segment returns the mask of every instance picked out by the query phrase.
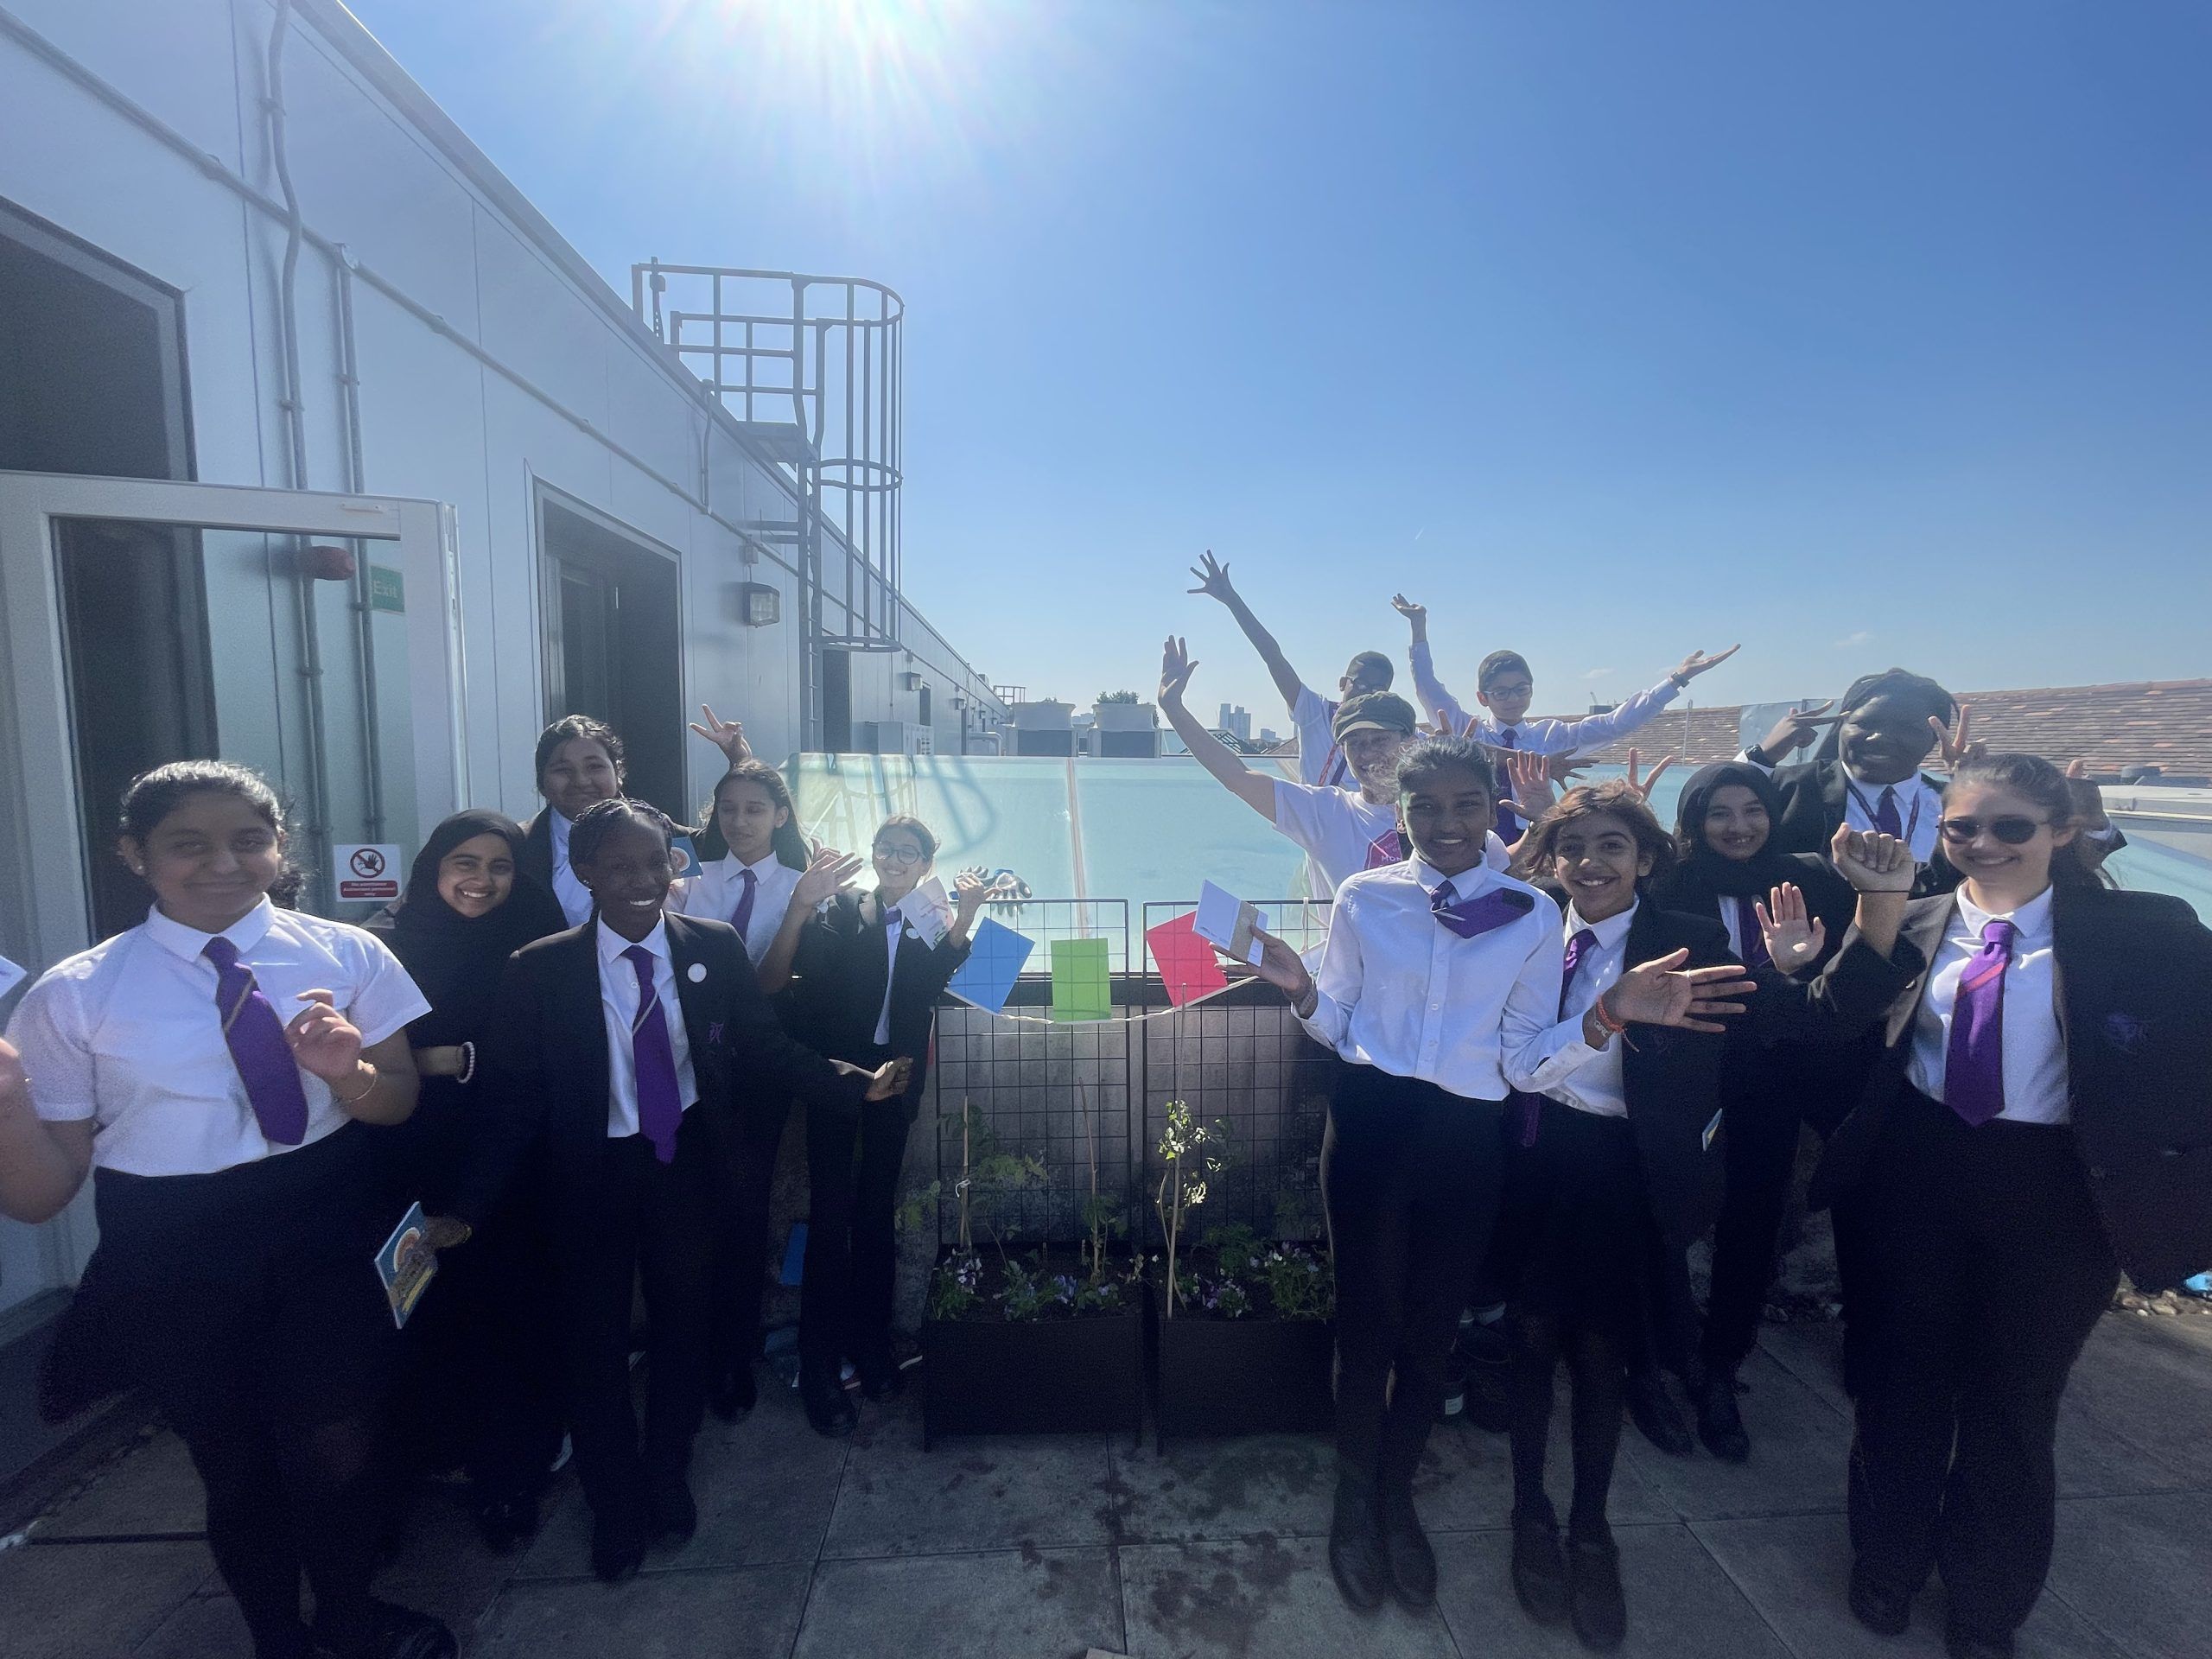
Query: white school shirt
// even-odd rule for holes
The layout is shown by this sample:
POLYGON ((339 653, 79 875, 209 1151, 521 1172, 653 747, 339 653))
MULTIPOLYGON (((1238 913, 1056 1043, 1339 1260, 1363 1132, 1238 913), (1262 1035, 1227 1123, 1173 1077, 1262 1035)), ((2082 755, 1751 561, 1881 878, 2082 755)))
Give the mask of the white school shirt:
MULTIPOLYGON (((640 1006, 636 970, 622 953, 632 945, 601 920, 595 925, 603 1017, 609 1060, 608 1137, 623 1138, 640 1133, 632 1030, 640 1006)), ((697 1103, 698 1094, 664 922, 658 922, 647 938, 637 942, 653 954, 653 988, 665 1017, 674 1057, 679 1098, 685 1110, 697 1103)))
POLYGON ((895 980, 899 945, 909 925, 900 906, 904 900, 884 908, 880 921, 887 943, 887 959, 886 988, 873 1039, 879 1047, 890 1042, 889 1020, 893 985, 895 980))
MULTIPOLYGON (((2018 929, 2004 978, 2001 1058, 2005 1105, 1998 1117, 2014 1122, 2060 1125, 2070 1122, 2068 1073, 2063 1037, 2057 1017, 2050 889, 2047 888, 2007 917, 2018 929)), ((1942 1102, 1953 1013, 1965 966, 1982 950, 1982 929, 1994 916, 1974 905, 1961 890, 1927 975, 1913 1032, 1907 1075, 1913 1086, 1933 1100, 1942 1102)))
MULTIPOLYGON (((1515 722, 1512 748, 1547 755, 1602 748, 1646 724, 1674 701, 1681 690, 1670 676, 1649 689, 1634 694, 1608 712, 1573 720, 1541 718, 1515 722)), ((1491 747, 1506 747, 1505 727, 1462 707, 1435 677, 1429 645, 1424 641, 1414 645, 1409 652, 1416 693, 1435 721, 1451 732, 1491 747)))
POLYGON ((1339 702, 1324 698, 1301 683, 1291 709, 1291 717, 1299 736, 1300 781, 1308 785, 1324 785, 1333 787, 1357 786, 1351 779, 1348 762, 1333 734, 1333 721, 1339 702))
MULTIPOLYGON (((1941 791, 1917 772, 1904 782, 1885 785, 1860 779, 1839 760, 1846 783, 1845 824, 1861 833, 1876 831, 1875 816, 1885 788, 1891 791, 1900 827, 1915 861, 1923 866, 1931 861, 1938 843, 1942 802, 1941 791)), ((1752 766, 1770 775, 1777 769, 1776 764, 1755 758, 1747 747, 1736 757, 1738 763, 1752 766)))
POLYGON ((1561 927, 1562 962, 1565 944, 1586 926, 1596 935, 1597 946, 1580 961, 1573 984, 1567 988, 1563 1017, 1510 1058, 1507 1073, 1516 1089, 1545 1095, 1575 1109, 1600 1116, 1626 1118, 1621 1044, 1611 1039, 1595 1049, 1582 1039, 1582 1020, 1600 996, 1618 982, 1626 969, 1627 938, 1638 906, 1596 924, 1585 923, 1570 902, 1561 927))
POLYGON ((1445 877, 1418 858, 1351 875, 1338 890, 1318 975, 1316 1007, 1302 1023, 1312 1034, 1350 1061, 1432 1083, 1461 1097, 1500 1102, 1507 1096, 1507 1057, 1554 1023, 1559 993, 1562 946, 1557 906, 1548 896, 1484 866, 1451 879, 1462 902, 1495 887, 1522 890, 1535 900, 1528 914, 1472 938, 1464 938, 1437 921, 1431 898, 1445 877))
POLYGON ((549 804, 553 891, 570 926, 580 926, 590 918, 594 908, 591 891, 582 884, 571 868, 569 849, 572 822, 549 804))
MULTIPOLYGON (((1295 784, 1279 779, 1274 785, 1274 825, 1280 832, 1306 852, 1317 897, 1325 897, 1339 888, 1346 879, 1379 861, 1397 862, 1393 839, 1399 831, 1396 804, 1376 804, 1356 791, 1295 784)), ((1485 862, 1491 869, 1503 872, 1511 861, 1504 842, 1493 832, 1486 842, 1485 862)))
MULTIPOLYGON (((21 1052, 38 1116, 53 1122, 94 1121, 93 1166, 143 1177, 209 1173, 296 1149, 264 1138, 225 1037, 216 995, 219 975, 201 951, 213 937, 167 918, 156 908, 144 922, 53 967, 24 995, 9 1026, 9 1038, 21 1052)), ((385 944, 364 929, 273 906, 265 899, 223 932, 284 1023, 306 1006, 298 994, 314 988, 333 992, 335 1007, 372 1046, 430 1011, 429 1003, 385 944)), ((314 1144, 351 1120, 322 1079, 301 1071, 308 1115, 302 1145, 314 1144)))
POLYGON ((785 864, 773 853, 749 867, 740 863, 733 853, 702 865, 698 874, 672 885, 666 908, 682 914, 731 923, 744 891, 741 872, 749 868, 756 877, 754 906, 743 937, 748 957, 757 969, 781 926, 802 873, 785 864))

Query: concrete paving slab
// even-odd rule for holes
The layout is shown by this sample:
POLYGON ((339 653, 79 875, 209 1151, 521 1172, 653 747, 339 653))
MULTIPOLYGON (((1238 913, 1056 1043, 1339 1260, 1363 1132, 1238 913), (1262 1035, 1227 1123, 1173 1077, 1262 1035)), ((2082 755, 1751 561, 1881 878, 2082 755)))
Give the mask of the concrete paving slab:
MULTIPOLYGON (((1841 1514, 1693 1522, 1690 1530, 1798 1659, 1930 1659, 1943 1653, 1944 1597, 1935 1583, 1915 1601, 1912 1627, 1903 1638, 1880 1637, 1857 1624, 1846 1602, 1851 1560, 1847 1522, 1841 1514)), ((2122 1653, 2058 1597, 2046 1593, 2018 1635, 2018 1659, 2121 1659, 2122 1653)))
POLYGON ((796 1564, 643 1575, 617 1586, 590 1581, 518 1583, 501 1595, 467 1659, 785 1659, 798 1629, 810 1570, 796 1564))
POLYGON ((1140 1450, 1118 1442, 1110 1447, 1114 1475, 1126 1498, 1123 1540, 1145 1542, 1236 1539, 1267 1534, 1280 1536, 1325 1535, 1335 1479, 1333 1443, 1324 1436, 1267 1435, 1222 1440, 1192 1440, 1170 1443, 1163 1455, 1147 1441, 1140 1450))
POLYGON ((2067 1495, 2212 1487, 2212 1356, 2190 1338, 2186 1326, 2212 1324, 2212 1320, 2148 1318, 2114 1313, 2102 1320, 2069 1377, 2061 1430, 2061 1491, 2067 1495), (2089 1430, 2108 1462, 2103 1468, 2080 1466, 2087 1459, 2068 1456, 2069 1440, 2086 1453, 2090 1446, 2089 1430))
POLYGON ((1662 1454, 1631 1427, 1623 1440, 1623 1459, 1681 1519, 1692 1520, 1838 1510, 1843 1506, 1851 1429, 1808 1387, 1770 1356, 1755 1351, 1740 1373, 1751 1390, 1743 1397, 1745 1422, 1752 1441, 1751 1458, 1742 1465, 1724 1464, 1699 1446, 1685 1459, 1662 1454))
POLYGON ((2069 1501, 2059 1504, 2056 1546, 2045 1604, 2056 1598, 2135 1659, 2202 1659, 2212 1640, 2208 1635, 2205 1592, 2212 1571, 2212 1502, 2201 1492, 2069 1501))
POLYGON ((971 1554, 824 1562, 817 1571, 792 1659, 853 1659, 858 1656, 896 1656, 898 1659, 1071 1659, 1093 1647, 1116 1653, 1122 1649, 1122 1616, 1110 1551, 1100 1548, 1072 1550, 1033 1548, 971 1554))
POLYGON ((132 1653, 132 1659, 253 1659, 251 1638, 234 1602, 226 1594, 188 1599, 132 1653))
POLYGON ((73 1659, 130 1653, 176 1611, 207 1579, 213 1564, 203 1543, 152 1542, 132 1544, 35 1544, 0 1552, 0 1651, 11 1659, 73 1659))
MULTIPOLYGON (((1415 1504, 1426 1528, 1433 1532, 1484 1530, 1507 1525, 1513 1505, 1509 1438, 1465 1426, 1445 1425, 1433 1432, 1415 1479, 1415 1504)), ((1624 1458, 1617 1459, 1608 1515, 1615 1522, 1675 1520, 1675 1510, 1624 1458)), ((1547 1485, 1563 1514, 1572 1472, 1567 1389, 1563 1373, 1557 1384, 1547 1457, 1547 1485)), ((1637 1432, 1624 1420, 1624 1446, 1637 1432)))
POLYGON ((1245 1541, 1154 1545, 1120 1551, 1129 1659, 1338 1659, 1355 1653, 1362 1659, 1455 1659, 1459 1651, 1440 1613, 1416 1618, 1392 1604, 1365 1616, 1345 1606, 1329 1573, 1323 1539, 1263 1537, 1245 1541))
MULTIPOLYGON (((1702 1545, 1680 1522, 1615 1527, 1630 1627, 1621 1653, 1628 1659, 1688 1659, 1691 1656, 1725 1656, 1726 1659, 1789 1659, 1789 1650, 1702 1545)), ((1483 1654, 1485 1659, 1563 1659, 1585 1652, 1568 1624, 1541 1627, 1528 1618, 1513 1595, 1510 1577, 1511 1534, 1506 1530, 1438 1537, 1439 1605, 1463 1655, 1483 1654)))
POLYGON ((947 1440, 930 1452, 921 1450, 919 1405, 910 1395, 887 1408, 864 1408, 861 1433, 855 1438, 822 1553, 825 1559, 1042 1547, 1103 1546, 1113 1541, 1123 1517, 1104 1435, 967 1437, 947 1440))
POLYGON ((162 1430, 102 1467, 90 1484, 37 1526, 35 1535, 41 1538, 143 1537, 151 1534, 195 1536, 205 1534, 205 1492, 185 1444, 173 1433, 162 1430))
MULTIPOLYGON (((1840 1321, 1810 1319, 1761 1325, 1757 1346, 1847 1424, 1852 1415, 1852 1402, 1844 1389, 1841 1366, 1843 1327, 1840 1321)), ((1757 1433, 1754 1418, 1778 1408, 1758 1399, 1756 1389, 1739 1396, 1739 1408, 1745 1413, 1749 1431, 1757 1433)), ((1786 1395, 1783 1402, 1794 1402, 1796 1395, 1786 1395)))

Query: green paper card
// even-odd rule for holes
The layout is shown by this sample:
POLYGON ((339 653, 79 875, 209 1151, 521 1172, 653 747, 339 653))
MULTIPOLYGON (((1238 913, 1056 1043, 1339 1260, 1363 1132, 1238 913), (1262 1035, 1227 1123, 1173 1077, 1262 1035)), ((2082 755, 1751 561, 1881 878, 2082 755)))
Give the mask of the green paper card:
POLYGON ((1111 1018, 1110 981, 1108 941, 1103 938, 1058 939, 1051 942, 1052 1018, 1065 1022, 1106 1020, 1111 1018))

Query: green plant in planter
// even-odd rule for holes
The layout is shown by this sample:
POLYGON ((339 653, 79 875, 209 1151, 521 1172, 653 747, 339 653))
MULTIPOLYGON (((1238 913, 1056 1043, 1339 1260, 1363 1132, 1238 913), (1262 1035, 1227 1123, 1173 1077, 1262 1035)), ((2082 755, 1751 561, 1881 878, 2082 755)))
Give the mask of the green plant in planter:
MULTIPOLYGON (((1040 1156, 1003 1153, 973 1103, 964 1100, 958 1121, 961 1131, 961 1173, 954 1185, 958 1217, 955 1252, 932 1274, 925 1308, 933 1320, 964 1318, 981 1302, 981 1262, 974 1244, 973 1230, 979 1222, 1000 1253, 1010 1278, 1014 1269, 990 1219, 993 1202, 1007 1193, 1043 1186, 1047 1176, 1040 1156)), ((912 1192, 896 1211, 901 1229, 916 1230, 934 1221, 944 1194, 943 1182, 935 1180, 912 1192)), ((938 1119, 939 1136, 949 1134, 952 1118, 938 1119)))
POLYGON ((931 1275, 925 1304, 926 1318, 940 1321, 963 1319, 981 1302, 980 1282, 982 1266, 981 1257, 972 1253, 947 1259, 931 1275))
POLYGON ((1325 1220, 1316 1183, 1311 1181, 1282 1190, 1276 1197, 1274 1210, 1274 1230, 1278 1240, 1304 1242, 1325 1236, 1325 1220))
POLYGON ((1218 1273, 1225 1279, 1242 1279, 1249 1276, 1262 1257, 1262 1245, 1253 1229, 1242 1222, 1211 1226, 1201 1236, 1200 1245, 1212 1253, 1218 1273))
POLYGON ((1078 1081, 1076 1090, 1085 1128, 1090 1192, 1081 1213, 1085 1235, 1082 1248, 1090 1284, 1100 1285, 1106 1276, 1106 1248, 1108 1241, 1127 1236, 1128 1220, 1119 1203, 1102 1194, 1099 1188, 1097 1146, 1094 1122, 1088 1103, 1087 1091, 1078 1081))
POLYGON ((1333 1316, 1334 1285, 1332 1266, 1318 1251, 1302 1246, 1285 1245, 1268 1249, 1256 1264, 1258 1274, 1266 1286, 1270 1301, 1279 1318, 1294 1320, 1323 1320, 1333 1316))
POLYGON ((1166 1277, 1170 1291, 1165 1314, 1172 1319, 1178 1305, 1185 1300, 1185 1283, 1177 1268, 1185 1212, 1205 1202, 1208 1179, 1226 1166, 1227 1159, 1219 1149, 1227 1139, 1226 1124, 1217 1122, 1211 1127, 1193 1120, 1185 1102, 1170 1101, 1166 1107, 1166 1126, 1157 1151, 1166 1167, 1154 1200, 1166 1243, 1166 1277))

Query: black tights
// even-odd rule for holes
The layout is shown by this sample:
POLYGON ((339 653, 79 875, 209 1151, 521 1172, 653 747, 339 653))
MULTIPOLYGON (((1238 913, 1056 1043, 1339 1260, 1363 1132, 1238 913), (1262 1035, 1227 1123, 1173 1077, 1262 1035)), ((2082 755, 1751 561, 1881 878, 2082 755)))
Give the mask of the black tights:
POLYGON ((1522 1313, 1515 1316, 1519 1348, 1512 1372, 1510 1441, 1515 1515, 1556 1519, 1545 1488, 1545 1465, 1555 1370, 1563 1358, 1570 1377, 1573 1492, 1568 1526, 1572 1536, 1597 1539, 1607 1536, 1606 1502, 1622 1432, 1627 1354, 1613 1335, 1549 1315, 1522 1313))
POLYGON ((300 1580, 303 1572, 316 1599, 316 1637, 333 1651, 347 1657, 365 1651, 378 1496, 374 1427, 366 1417, 352 1417, 295 1435, 273 1436, 263 1425, 187 1427, 182 1435, 206 1487, 209 1547, 252 1635, 257 1659, 296 1659, 307 1650, 300 1617, 300 1580))

